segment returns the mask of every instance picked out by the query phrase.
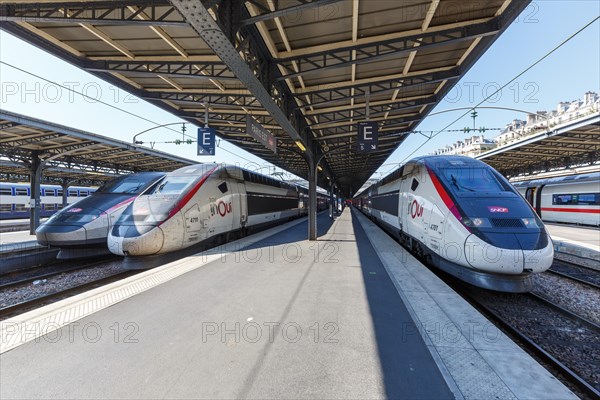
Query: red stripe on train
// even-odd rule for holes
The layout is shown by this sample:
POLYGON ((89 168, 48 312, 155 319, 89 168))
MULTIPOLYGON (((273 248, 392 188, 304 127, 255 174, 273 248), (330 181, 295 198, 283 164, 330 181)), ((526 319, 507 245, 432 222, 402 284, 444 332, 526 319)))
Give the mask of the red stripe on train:
POLYGON ((596 209, 587 208, 581 209, 583 208, 574 209, 576 208, 561 208, 547 207, 543 207, 542 206, 541 211, 563 212, 589 213, 598 214, 600 214, 600 208, 596 209))
POLYGON ((166 219, 159 224, 160 225, 168 220, 172 217, 186 205, 196 193, 199 189, 213 172, 218 168, 218 165, 206 173, 202 179, 187 193, 169 213, 166 219))

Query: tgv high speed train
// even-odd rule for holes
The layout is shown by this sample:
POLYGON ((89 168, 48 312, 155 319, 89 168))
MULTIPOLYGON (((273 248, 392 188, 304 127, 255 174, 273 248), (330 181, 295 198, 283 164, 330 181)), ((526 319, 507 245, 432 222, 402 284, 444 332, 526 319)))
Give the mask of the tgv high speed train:
MULTIPOLYGON (((108 237, 108 247, 113 254, 128 256, 138 256, 172 252, 209 240, 222 239, 226 241, 229 237, 244 236, 248 231, 301 216, 307 213, 308 194, 306 189, 234 166, 209 164, 200 164, 179 169, 168 174, 152 188, 132 202, 113 226, 108 237)), ((318 199, 318 209, 327 208, 326 197, 321 195, 318 199)))
POLYGON ((553 249, 551 240, 542 223, 533 210, 505 178, 487 164, 471 158, 458 156, 427 156, 411 160, 399 169, 365 191, 355 199, 355 205, 419 256, 429 259, 433 265, 471 284, 488 289, 510 292, 526 292, 532 289, 532 274, 544 271, 551 266, 553 259, 553 249))
POLYGON ((89 196, 78 201, 56 213, 42 224, 36 231, 36 237, 38 242, 43 245, 55 246, 60 248, 57 258, 61 259, 89 257, 108 252, 106 245, 109 229, 129 204, 140 194, 162 178, 166 174, 159 172, 143 172, 116 178, 106 183, 89 196))
POLYGON ((512 183, 532 206, 543 221, 585 225, 600 226, 600 172, 525 181, 512 183))

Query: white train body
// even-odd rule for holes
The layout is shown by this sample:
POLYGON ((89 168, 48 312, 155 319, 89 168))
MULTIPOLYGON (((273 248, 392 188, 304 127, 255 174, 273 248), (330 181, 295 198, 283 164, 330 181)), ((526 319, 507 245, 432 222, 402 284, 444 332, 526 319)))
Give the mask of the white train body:
POLYGON ((216 166, 210 163, 182 168, 169 174, 152 190, 136 199, 123 214, 109 234, 108 239, 109 250, 115 254, 129 256, 136 256, 166 253, 185 248, 215 237, 241 236, 253 229, 298 217, 307 213, 304 189, 233 166, 216 166))
POLYGON ((422 157, 411 161, 393 174, 367 190, 355 203, 375 221, 420 255, 430 257, 434 265, 472 284, 497 290, 518 292, 531 290, 531 274, 544 271, 551 266, 553 258, 552 243, 541 222, 509 183, 490 167, 478 161, 463 157, 442 157, 422 157))
POLYGON ((567 176, 512 183, 522 195, 532 206, 544 222, 552 222, 596 226, 600 226, 600 172, 567 176))

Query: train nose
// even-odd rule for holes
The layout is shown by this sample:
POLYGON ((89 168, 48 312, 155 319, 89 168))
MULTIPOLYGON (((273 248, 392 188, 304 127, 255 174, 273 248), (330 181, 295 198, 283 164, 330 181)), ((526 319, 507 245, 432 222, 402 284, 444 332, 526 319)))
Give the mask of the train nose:
POLYGON ((164 241, 164 235, 161 227, 153 227, 153 229, 141 229, 146 233, 140 234, 140 226, 115 226, 112 232, 118 232, 118 235, 110 234, 108 238, 108 246, 110 251, 114 254, 125 256, 129 256, 150 255, 158 253, 162 249, 164 241))
POLYGON ((88 236, 86 228, 80 225, 68 225, 41 225, 36 231, 36 240, 42 245, 47 245, 61 247, 59 246, 68 245, 72 246, 75 245, 86 244, 87 236, 88 236))
POLYGON ((553 259, 553 248, 548 235, 542 230, 537 232, 503 233, 493 232, 495 233, 486 232, 485 241, 473 233, 468 237, 465 243, 465 254, 470 265, 478 269, 514 274, 526 272, 542 272, 549 268, 553 259))

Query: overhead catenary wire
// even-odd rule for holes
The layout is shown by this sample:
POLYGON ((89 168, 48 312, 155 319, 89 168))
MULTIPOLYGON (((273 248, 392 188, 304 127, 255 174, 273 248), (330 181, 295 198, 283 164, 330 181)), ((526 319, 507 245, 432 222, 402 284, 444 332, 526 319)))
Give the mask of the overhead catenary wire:
MULTIPOLYGON (((101 100, 78 91, 72 88, 46 78, 4 61, 0 60, 0 64, 2 64, 26 74, 71 92, 79 95, 83 97, 124 113, 155 125, 159 127, 163 125, 138 114, 101 100)), ((223 147, 219 146, 220 149, 234 156, 249 162, 255 162, 226 149, 223 147)), ((182 132, 172 128, 166 127, 164 128, 179 134, 182 132)), ((192 136, 183 132, 183 135, 190 138, 195 138, 192 136)))
MULTIPOLYGON (((448 124, 429 137, 400 162, 397 164, 401 165, 432 139, 449 128, 471 112, 494 96, 499 92, 519 78, 571 40, 590 26, 600 19, 600 16, 593 19, 553 48, 510 80, 487 96, 477 104, 448 124)), ((384 173, 384 176, 386 176, 395 169, 391 169, 384 173)))

